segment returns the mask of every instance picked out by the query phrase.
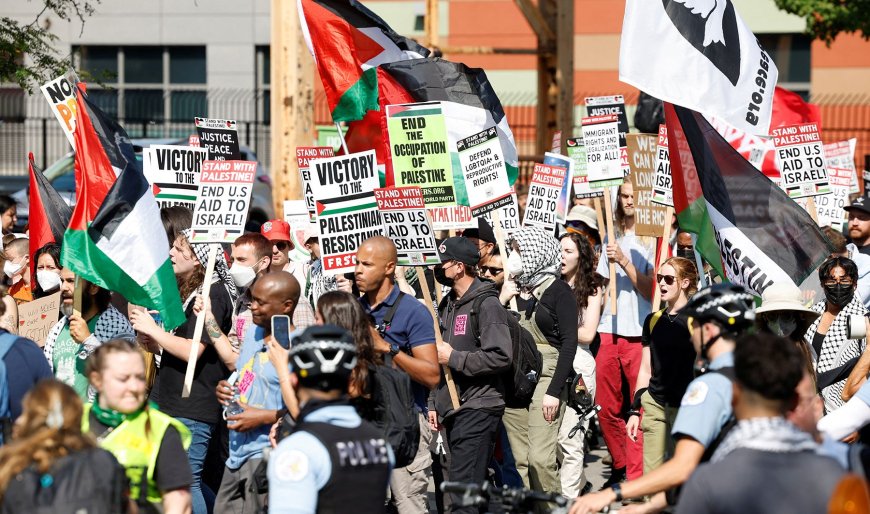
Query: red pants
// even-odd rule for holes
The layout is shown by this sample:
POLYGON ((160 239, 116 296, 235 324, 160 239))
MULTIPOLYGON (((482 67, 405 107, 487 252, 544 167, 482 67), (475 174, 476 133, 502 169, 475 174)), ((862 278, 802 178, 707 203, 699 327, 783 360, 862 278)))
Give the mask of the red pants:
POLYGON ((625 375, 630 389, 633 393, 642 357, 642 347, 639 337, 625 337, 614 334, 600 333, 601 344, 596 357, 596 401, 601 407, 598 417, 604 439, 612 457, 614 469, 625 467, 628 480, 636 479, 643 474, 643 450, 641 429, 638 429, 637 440, 633 441, 627 436, 625 418, 622 409, 623 398, 622 389, 622 376, 625 375))

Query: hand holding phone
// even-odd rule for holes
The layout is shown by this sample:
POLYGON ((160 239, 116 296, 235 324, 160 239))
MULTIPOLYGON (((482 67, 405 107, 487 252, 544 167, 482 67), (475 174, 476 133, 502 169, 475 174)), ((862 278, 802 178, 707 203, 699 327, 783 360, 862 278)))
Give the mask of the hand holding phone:
POLYGON ((290 318, 286 315, 276 315, 271 318, 271 328, 272 336, 279 345, 286 350, 289 350, 290 346, 290 318))

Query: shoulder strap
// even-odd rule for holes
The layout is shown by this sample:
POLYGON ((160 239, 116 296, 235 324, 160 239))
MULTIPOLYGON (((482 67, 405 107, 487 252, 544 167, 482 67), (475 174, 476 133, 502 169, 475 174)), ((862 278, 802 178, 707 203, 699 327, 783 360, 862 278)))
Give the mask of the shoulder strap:
POLYGON ((400 291, 396 299, 385 315, 382 323, 378 330, 382 338, 390 327, 391 323, 396 311, 399 304, 405 295, 405 292, 400 291))
POLYGON ((12 334, 8 332, 3 332, 5 333, 0 334, 0 359, 3 359, 6 355, 11 349, 18 337, 17 335, 12 334))
POLYGON ((479 341, 480 337, 480 333, 478 315, 481 309, 482 303, 489 297, 497 297, 498 293, 492 289, 477 296, 472 302, 472 308, 470 314, 470 321, 472 334, 476 341, 479 341))
POLYGON ((711 373, 716 373, 720 374, 724 376, 733 383, 736 379, 735 369, 733 365, 724 367, 708 371, 711 373))
POLYGON ((650 325, 649 330, 651 335, 654 328, 657 323, 661 318, 667 308, 663 308, 653 313, 650 321, 650 325))

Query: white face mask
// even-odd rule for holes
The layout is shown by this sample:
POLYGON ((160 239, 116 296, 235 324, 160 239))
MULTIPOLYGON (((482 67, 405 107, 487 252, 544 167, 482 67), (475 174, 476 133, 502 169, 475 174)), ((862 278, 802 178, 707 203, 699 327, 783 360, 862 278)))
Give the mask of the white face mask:
POLYGON ((521 256, 518 251, 513 251, 510 255, 507 260, 506 264, 505 269, 509 274, 515 277, 519 276, 523 274, 523 261, 521 256))
POLYGON ((21 271, 23 267, 23 263, 14 263, 11 261, 6 261, 4 264, 3 270, 7 277, 12 278, 21 271))
POLYGON ((256 273, 252 267, 242 265, 238 263, 235 263, 230 267, 229 272, 237 287, 242 288, 246 288, 253 282, 256 277, 256 273))
POLYGON ((56 272, 45 270, 38 270, 36 274, 37 281, 42 291, 45 292, 50 291, 60 286, 61 282, 60 275, 56 272))

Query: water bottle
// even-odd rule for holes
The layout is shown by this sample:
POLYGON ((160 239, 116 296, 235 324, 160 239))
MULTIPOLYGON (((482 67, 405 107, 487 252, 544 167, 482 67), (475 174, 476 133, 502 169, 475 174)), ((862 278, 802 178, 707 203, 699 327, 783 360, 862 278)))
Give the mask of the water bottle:
POLYGON ((230 402, 223 410, 223 419, 226 420, 229 416, 233 416, 242 413, 244 410, 239 403, 239 399, 240 397, 237 388, 235 387, 239 377, 238 371, 234 371, 228 379, 227 381, 234 394, 230 402))

